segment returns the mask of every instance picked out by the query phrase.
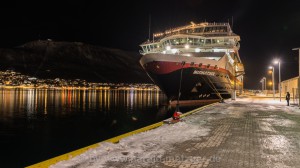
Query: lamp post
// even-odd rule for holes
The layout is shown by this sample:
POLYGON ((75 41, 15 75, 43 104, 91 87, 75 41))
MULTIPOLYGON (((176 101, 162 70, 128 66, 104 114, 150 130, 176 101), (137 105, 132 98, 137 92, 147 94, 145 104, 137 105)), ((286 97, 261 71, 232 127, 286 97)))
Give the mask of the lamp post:
POLYGON ((274 68, 275 67, 271 66, 268 68, 272 70, 272 79, 273 93, 273 98, 275 98, 275 88, 274 75, 274 68))
POLYGON ((262 83, 262 93, 264 89, 264 80, 262 79, 261 78, 260 83, 262 83))
POLYGON ((267 90, 266 86, 267 80, 266 82, 266 77, 263 77, 264 83, 264 90, 267 90))
POLYGON ((279 65, 279 91, 280 103, 281 101, 281 74, 280 67, 281 63, 280 60, 275 60, 274 63, 279 65))
POLYGON ((263 77, 260 81, 262 84, 262 91, 266 90, 266 77, 263 77))
POLYGON ((298 101, 299 108, 300 106, 300 91, 299 93, 300 85, 300 78, 299 80, 300 72, 300 48, 294 48, 291 50, 298 50, 299 54, 299 70, 298 83, 298 90, 297 88, 298 92, 298 99, 299 103, 298 101))

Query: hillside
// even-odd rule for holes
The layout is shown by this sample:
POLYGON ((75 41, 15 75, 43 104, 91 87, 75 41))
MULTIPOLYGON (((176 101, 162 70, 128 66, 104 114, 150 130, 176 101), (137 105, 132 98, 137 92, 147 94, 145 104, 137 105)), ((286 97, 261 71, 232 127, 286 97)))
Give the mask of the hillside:
POLYGON ((153 83, 139 64, 140 54, 133 52, 124 51, 116 49, 110 49, 78 42, 55 42, 50 40, 44 41, 39 40, 27 43, 21 46, 10 49, 0 49, 0 70, 4 70, 11 69, 23 73, 23 74, 40 78, 51 78, 80 79, 84 79, 90 82, 133 83, 153 83))

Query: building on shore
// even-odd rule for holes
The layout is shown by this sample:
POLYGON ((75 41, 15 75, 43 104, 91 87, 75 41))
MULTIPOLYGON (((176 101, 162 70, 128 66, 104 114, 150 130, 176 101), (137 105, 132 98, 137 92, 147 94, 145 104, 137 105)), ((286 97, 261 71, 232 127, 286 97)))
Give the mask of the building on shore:
POLYGON ((294 96, 297 95, 296 97, 298 97, 298 79, 300 77, 293 77, 295 78, 288 79, 281 82, 281 88, 282 88, 281 92, 283 96, 288 92, 290 93, 291 97, 295 97, 294 96))

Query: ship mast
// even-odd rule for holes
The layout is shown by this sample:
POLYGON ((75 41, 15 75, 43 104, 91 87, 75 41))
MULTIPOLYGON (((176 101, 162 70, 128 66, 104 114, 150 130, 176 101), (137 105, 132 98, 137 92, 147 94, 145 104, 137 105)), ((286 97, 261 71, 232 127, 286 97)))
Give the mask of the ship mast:
POLYGON ((151 36, 151 15, 149 13, 149 35, 148 40, 150 40, 151 36))

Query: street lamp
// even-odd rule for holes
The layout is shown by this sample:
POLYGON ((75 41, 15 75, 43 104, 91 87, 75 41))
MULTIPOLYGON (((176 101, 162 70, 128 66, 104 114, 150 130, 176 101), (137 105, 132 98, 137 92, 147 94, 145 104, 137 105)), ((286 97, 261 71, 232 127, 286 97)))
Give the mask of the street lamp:
POLYGON ((262 91, 265 90, 266 90, 266 77, 263 77, 260 81, 262 84, 262 91))
POLYGON ((275 88, 274 75, 274 68, 275 67, 271 66, 268 68, 272 70, 272 78, 273 92, 273 98, 275 98, 275 88))
POLYGON ((281 63, 279 59, 278 59, 274 61, 274 64, 278 64, 279 66, 279 93, 280 95, 279 94, 280 100, 281 102, 281 76, 280 65, 281 63))
POLYGON ((266 85, 267 81, 266 83, 266 77, 261 78, 264 80, 264 90, 267 90, 266 85))

